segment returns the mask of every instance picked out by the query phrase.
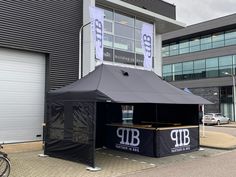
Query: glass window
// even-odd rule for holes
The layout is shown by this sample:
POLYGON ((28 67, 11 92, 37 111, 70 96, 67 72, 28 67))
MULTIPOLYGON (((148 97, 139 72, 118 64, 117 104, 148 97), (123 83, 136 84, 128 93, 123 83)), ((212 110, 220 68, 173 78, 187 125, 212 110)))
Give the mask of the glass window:
POLYGON ((183 71, 192 70, 193 70, 193 61, 189 61, 191 62, 183 62, 183 71))
POLYGON ((213 34, 212 37, 212 47, 215 48, 224 46, 224 33, 215 33, 217 34, 213 34))
POLYGON ((135 29, 135 40, 137 40, 141 41, 141 30, 139 29, 135 29))
POLYGON ((169 55, 169 45, 165 45, 167 46, 163 46, 162 49, 162 57, 170 56, 169 55))
POLYGON ((164 65, 163 68, 163 73, 171 73, 172 71, 172 65, 164 65))
POLYGON ((205 69, 205 60, 198 60, 194 61, 194 70, 197 69, 205 69))
POLYGON ((171 44, 170 45, 170 56, 177 55, 179 54, 178 49, 179 51, 179 45, 177 43, 173 43, 171 44))
POLYGON ((201 50, 205 50, 213 48, 212 47, 212 43, 211 45, 212 40, 211 39, 211 35, 207 35, 209 36, 205 36, 201 37, 201 41, 200 39, 201 43, 201 50))
POLYGON ((114 48, 117 49, 127 51, 129 51, 133 52, 134 50, 134 41, 129 39, 119 37, 115 37, 115 39, 114 48))
POLYGON ((141 45, 141 41, 136 41, 135 44, 135 52, 140 53, 138 54, 143 54, 142 46, 141 45))
POLYGON ((191 62, 183 62, 183 79, 192 79, 193 77, 193 61, 189 61, 191 62))
POLYGON ((113 20, 113 11, 112 10, 101 8, 104 10, 105 18, 106 19, 113 20))
POLYGON ((189 53, 189 41, 181 41, 179 44, 179 54, 189 53))
POLYGON ((194 78, 197 79, 203 78, 207 77, 205 75, 206 72, 205 67, 205 60, 198 60, 194 61, 194 78))
POLYGON ((120 35, 118 36, 126 37, 132 39, 134 38, 134 28, 124 25, 116 23, 115 24, 115 35, 120 35))
POLYGON ((181 80, 182 80, 182 63, 175 63, 177 64, 173 64, 173 79, 174 81, 181 80))
POLYGON ((232 39, 232 38, 236 38, 236 30, 234 29, 235 30, 226 31, 225 34, 225 40, 232 39))
POLYGON ((225 32, 225 45, 235 45, 236 43, 236 30, 233 30, 225 32))
POLYGON ((173 64, 173 72, 182 72, 182 63, 175 63, 177 64, 173 64))
POLYGON ((115 21, 123 25, 128 25, 134 27, 134 18, 126 15, 121 14, 116 12, 115 15, 115 21))
POLYGON ((219 57, 219 66, 233 65, 232 64, 232 56, 222 56, 224 57, 219 57))
POLYGON ((206 68, 217 67, 218 67, 218 58, 209 58, 211 59, 206 59, 206 68))
POLYGON ((196 39, 192 39, 190 42, 190 52, 193 52, 200 51, 200 39, 198 38, 194 38, 196 39))
POLYGON ((104 34, 104 46, 112 48, 113 46, 113 36, 108 34, 104 34))
POLYGON ((163 73, 163 79, 167 81, 173 81, 173 77, 172 73, 163 73))
MULTIPOLYGON (((105 33, 104 34, 104 60, 114 62, 139 66, 143 66, 143 58, 144 58, 142 49, 141 44, 141 29, 144 21, 137 19, 131 15, 126 15, 122 13, 111 10, 107 8, 99 7, 104 10, 105 15, 104 28, 105 33)), ((149 24, 150 22, 144 22, 149 24)), ((154 52, 154 47, 152 51, 154 52)))
POLYGON ((142 27, 143 23, 147 23, 141 20, 137 19, 135 21, 135 28, 142 29, 142 27))
POLYGON ((224 57, 219 57, 219 75, 221 76, 225 76, 225 72, 227 72, 231 74, 232 72, 232 56, 222 56, 224 57))
POLYGON ((219 76, 218 69, 218 58, 212 58, 210 59, 206 59, 206 77, 217 77, 219 76))
POLYGON ((107 32, 112 33, 113 31, 113 29, 111 28, 113 28, 112 24, 113 26, 112 22, 104 21, 104 31, 107 32))

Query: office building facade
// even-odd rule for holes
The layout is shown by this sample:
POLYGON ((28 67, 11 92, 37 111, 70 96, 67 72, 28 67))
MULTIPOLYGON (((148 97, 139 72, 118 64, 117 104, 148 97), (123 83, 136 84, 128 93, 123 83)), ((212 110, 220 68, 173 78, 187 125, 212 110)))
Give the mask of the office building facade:
POLYGON ((162 49, 163 65, 163 79, 180 88, 188 88, 193 93, 203 97, 214 103, 215 104, 205 106, 205 113, 218 112, 222 113, 226 116, 230 117, 232 121, 235 121, 234 115, 233 78, 236 73, 236 14, 227 16, 205 22, 189 26, 183 29, 163 35, 163 45, 162 49))

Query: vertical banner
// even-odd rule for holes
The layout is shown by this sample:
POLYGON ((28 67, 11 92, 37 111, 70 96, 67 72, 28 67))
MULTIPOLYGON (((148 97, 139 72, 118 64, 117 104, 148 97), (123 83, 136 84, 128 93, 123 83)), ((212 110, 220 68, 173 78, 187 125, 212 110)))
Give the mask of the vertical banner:
POLYGON ((96 7, 90 7, 90 11, 91 29, 93 34, 93 38, 96 51, 96 59, 103 61, 103 56, 104 50, 103 46, 104 32, 104 12, 103 10, 96 7))
POLYGON ((152 52, 153 48, 153 26, 152 24, 144 23, 143 24, 141 34, 141 42, 144 55, 144 68, 151 70, 152 68, 152 58, 153 56, 152 57, 153 50, 152 52))

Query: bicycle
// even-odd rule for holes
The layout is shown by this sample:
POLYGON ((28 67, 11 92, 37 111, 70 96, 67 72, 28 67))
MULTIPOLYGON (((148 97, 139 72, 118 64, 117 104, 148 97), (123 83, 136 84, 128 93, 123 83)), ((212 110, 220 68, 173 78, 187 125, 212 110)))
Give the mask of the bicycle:
MULTIPOLYGON (((10 173, 11 166, 10 161, 7 154, 4 152, 0 151, 0 177, 8 177, 10 173)), ((3 147, 4 146, 0 145, 0 149, 3 149, 3 147)))

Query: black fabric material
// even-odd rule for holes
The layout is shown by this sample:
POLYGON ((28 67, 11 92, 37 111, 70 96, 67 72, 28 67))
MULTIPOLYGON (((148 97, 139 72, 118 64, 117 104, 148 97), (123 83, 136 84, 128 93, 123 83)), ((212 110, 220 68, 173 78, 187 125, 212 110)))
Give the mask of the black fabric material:
POLYGON ((146 122, 146 123, 155 122, 156 122, 156 104, 134 104, 133 122, 135 124, 139 124, 143 123, 142 124, 146 122))
POLYGON ((94 155, 95 147, 95 132, 96 102, 80 102, 56 101, 58 102, 49 103, 49 109, 47 125, 47 130, 45 140, 45 154, 52 156, 70 160, 84 163, 91 166, 95 167, 95 159, 94 155))
POLYGON ((108 126, 110 125, 106 126, 106 141, 105 146, 109 148, 124 151, 143 155, 153 157, 155 157, 154 144, 155 130, 153 129, 147 129, 133 128, 118 126, 108 126), (118 136, 118 130, 120 135, 122 134, 122 130, 119 131, 118 129, 124 129, 123 132, 123 144, 122 142, 122 138, 118 136), (134 137, 132 137, 132 130, 135 130, 134 137), (132 145, 132 141, 135 144, 137 143, 138 145, 132 145), (139 132, 139 136, 135 137, 137 135, 137 131, 139 132), (136 142, 139 141, 139 143, 136 142))
MULTIPOLYGON (((180 122, 195 124, 195 116, 192 121, 193 112, 195 114, 195 107, 199 104, 207 104, 211 103, 200 97, 190 94, 178 89, 161 79, 153 72, 142 70, 106 65, 100 65, 92 72, 83 78, 63 88, 53 91, 48 94, 48 109, 46 125, 45 148, 45 154, 70 160, 82 162, 94 167, 95 165, 95 143, 97 143, 97 147, 101 147, 104 143, 104 132, 98 133, 99 130, 103 129, 106 123, 121 123, 122 119, 121 103, 137 105, 134 109, 134 123, 138 123, 143 121, 160 122, 180 122), (103 113, 96 111, 96 104, 103 104, 99 109, 102 107, 103 113), (192 105, 191 111, 185 110, 185 105, 192 105), (98 135, 97 142, 95 137, 96 127, 98 135), (100 122, 96 126, 96 117, 100 122), (124 72, 128 73, 127 76, 122 75, 124 72), (172 110, 176 113, 171 113, 172 110)), ((155 151, 153 138, 156 137, 155 133, 147 132, 143 130, 140 135, 146 142, 141 147, 142 154, 152 156, 155 151)))
MULTIPOLYGON (((174 126, 172 125, 167 125, 170 123, 174 124, 189 125, 198 125, 198 105, 192 105, 166 104, 157 104, 156 107, 157 107, 156 111, 157 115, 156 116, 157 122, 161 123, 164 126, 174 126)), ((160 125, 156 127, 161 127, 161 125, 160 125)))
POLYGON ((103 65, 98 66, 95 70, 83 78, 69 85, 54 91, 51 91, 49 95, 49 99, 84 100, 109 101, 119 103, 155 103, 178 104, 211 104, 210 102, 198 96, 191 94, 185 92, 173 86, 160 78, 153 72, 144 70, 121 67, 101 64, 103 65), (128 73, 128 76, 124 76, 123 73, 124 72, 128 73))
POLYGON ((188 152, 195 151, 199 149, 199 128, 197 127, 191 128, 185 127, 187 128, 174 128, 173 126, 173 129, 162 130, 158 130, 156 138, 156 156, 159 157, 163 157, 165 156, 179 154, 188 152), (174 131, 176 132, 173 132, 172 136, 174 139, 174 141, 171 137, 171 132, 174 131), (188 142, 188 137, 189 139, 189 143, 184 144, 184 142, 188 142), (186 132, 187 130, 189 133, 189 134, 186 132))

